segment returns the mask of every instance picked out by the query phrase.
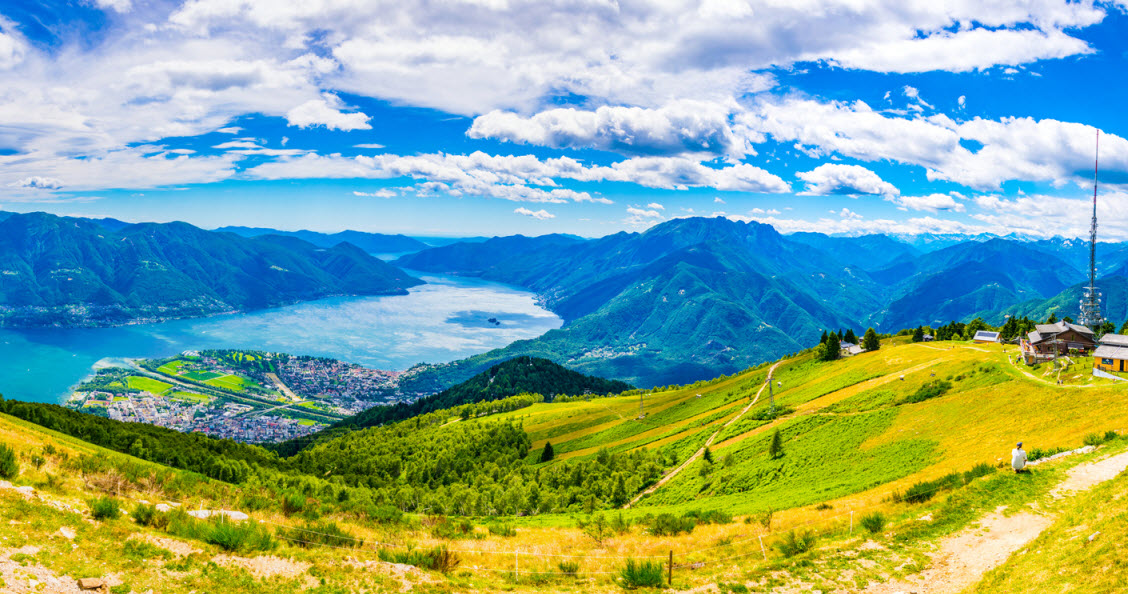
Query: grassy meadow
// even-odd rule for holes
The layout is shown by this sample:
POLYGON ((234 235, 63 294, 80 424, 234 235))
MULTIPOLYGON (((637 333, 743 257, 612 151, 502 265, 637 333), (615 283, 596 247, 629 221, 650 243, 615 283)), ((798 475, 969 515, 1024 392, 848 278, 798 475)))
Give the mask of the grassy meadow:
MULTIPOLYGON (((329 592, 398 590, 408 584, 422 592, 505 591, 622 592, 626 559, 659 563, 675 552, 674 589, 685 590, 714 584, 722 591, 852 591, 921 571, 936 540, 1003 506, 1016 510, 1032 501, 1063 514, 1026 552, 989 575, 977 588, 984 592, 1021 591, 1028 582, 1046 590, 1103 591, 1126 578, 1119 543, 1112 538, 1083 543, 1091 532, 1123 533, 1125 482, 1120 478, 1075 499, 1056 503, 1046 495, 1071 466, 1128 448, 1128 439, 1113 439, 1092 454, 1068 456, 1022 476, 1000 470, 1017 440, 1029 449, 1079 448, 1090 434, 1128 430, 1128 386, 1085 378, 1078 361, 1059 386, 1056 373, 1016 366, 1003 347, 957 343, 886 344, 881 350, 829 363, 814 362, 808 353, 780 362, 771 380, 778 416, 768 413, 768 365, 696 385, 644 392, 638 395, 538 404, 484 418, 519 421, 532 440, 528 461, 537 465, 542 447, 550 441, 557 457, 545 464, 597 456, 600 450, 659 449, 670 469, 682 464, 712 438, 708 452, 629 509, 461 519, 409 514, 396 523, 335 511, 310 493, 295 513, 263 500, 253 484, 235 486, 133 459, 0 415, 0 441, 15 448, 22 467, 14 483, 34 486, 43 500, 30 500, 0 488, 0 537, 6 538, 0 558, 26 545, 21 562, 77 577, 111 574, 129 590, 258 592, 306 589, 329 592), (109 490, 131 512, 138 501, 180 501, 193 508, 244 510, 271 537, 268 548, 229 550, 205 529, 144 527, 128 517, 92 521, 90 501, 109 490), (660 522, 661 515, 714 517, 671 533, 660 522), (444 546, 457 565, 433 569, 425 558, 444 546), (68 525, 78 531, 73 542, 50 537, 68 525), (330 525, 344 536, 313 543, 330 525), (259 564, 288 567, 287 573, 263 574, 259 564), (407 572, 380 559, 423 566, 407 572), (777 431, 781 450, 773 457, 770 446, 777 431)), ((418 431, 444 431, 450 423, 474 423, 454 416, 446 424, 418 431)))

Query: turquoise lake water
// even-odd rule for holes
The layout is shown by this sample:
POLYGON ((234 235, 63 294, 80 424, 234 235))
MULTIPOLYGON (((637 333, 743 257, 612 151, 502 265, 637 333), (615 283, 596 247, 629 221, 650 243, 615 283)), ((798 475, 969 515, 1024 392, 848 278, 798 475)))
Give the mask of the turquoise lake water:
POLYGON ((69 393, 69 389, 91 373, 94 366, 125 358, 166 357, 188 350, 215 348, 241 348, 330 357, 379 369, 402 370, 421 362, 448 362, 504 346, 516 340, 534 338, 561 326, 563 320, 535 303, 533 294, 505 285, 480 280, 412 273, 428 283, 414 288, 406 296, 329 298, 270 310, 161 323, 97 329, 0 329, 0 394, 14 399, 60 403, 69 393))

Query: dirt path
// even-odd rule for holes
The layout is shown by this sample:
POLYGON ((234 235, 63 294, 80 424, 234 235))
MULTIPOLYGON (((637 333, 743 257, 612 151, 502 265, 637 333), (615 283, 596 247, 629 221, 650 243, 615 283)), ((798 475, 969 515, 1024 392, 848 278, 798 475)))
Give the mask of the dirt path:
POLYGON ((767 375, 767 380, 761 387, 752 401, 730 420, 725 423, 712 434, 703 446, 684 462, 653 485, 640 493, 627 503, 623 508, 630 508, 644 497, 656 491, 678 475, 701 456, 707 448, 711 446, 722 431, 738 420, 756 404, 763 390, 772 379, 772 375, 776 368, 783 362, 782 360, 772 365, 767 375))
MULTIPOLYGON (((868 594, 889 594, 913 592, 919 594, 956 594, 979 582, 986 572, 1004 563, 1011 555, 1036 538, 1055 520, 1054 516, 1025 511, 1006 517, 1001 508, 960 532, 941 541, 937 551, 932 554, 933 562, 932 566, 907 580, 874 585, 863 591, 868 594)), ((1118 475, 1128 468, 1128 451, 1096 462, 1080 465, 1070 470, 1067 478, 1050 492, 1054 498, 1061 499, 1091 488, 1118 475)))

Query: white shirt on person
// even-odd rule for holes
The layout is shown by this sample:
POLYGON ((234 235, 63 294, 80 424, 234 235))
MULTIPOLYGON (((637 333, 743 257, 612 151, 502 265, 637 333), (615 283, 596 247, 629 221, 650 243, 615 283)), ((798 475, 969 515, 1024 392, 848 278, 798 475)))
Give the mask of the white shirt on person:
POLYGON ((1027 459, 1026 451, 1020 448, 1017 448, 1012 451, 1012 467, 1015 471, 1024 469, 1027 459))

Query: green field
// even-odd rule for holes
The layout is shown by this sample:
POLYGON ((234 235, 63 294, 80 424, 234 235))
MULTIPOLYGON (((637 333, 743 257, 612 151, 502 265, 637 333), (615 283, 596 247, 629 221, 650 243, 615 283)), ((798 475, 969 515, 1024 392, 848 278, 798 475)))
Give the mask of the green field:
POLYGON ((223 377, 221 374, 205 371, 188 371, 180 374, 181 376, 194 381, 205 382, 223 377))
POLYGON ((157 370, 158 372, 169 375, 175 375, 179 374, 181 368, 186 364, 185 360, 177 359, 160 366, 157 370))
POLYGON ((216 387, 239 392, 243 392, 248 386, 255 385, 251 381, 236 375, 231 375, 219 376, 212 374, 217 376, 206 380, 203 382, 216 387))
POLYGON ((170 394, 169 397, 174 399, 186 401, 194 403, 206 403, 214 400, 210 397, 200 394, 181 391, 177 391, 170 394))
POLYGON ((128 380, 128 387, 152 393, 158 395, 164 394, 167 390, 171 389, 173 385, 162 381, 147 377, 139 376, 129 376, 128 380))

